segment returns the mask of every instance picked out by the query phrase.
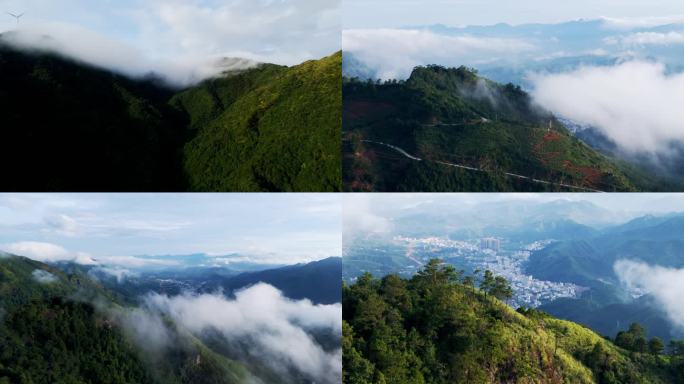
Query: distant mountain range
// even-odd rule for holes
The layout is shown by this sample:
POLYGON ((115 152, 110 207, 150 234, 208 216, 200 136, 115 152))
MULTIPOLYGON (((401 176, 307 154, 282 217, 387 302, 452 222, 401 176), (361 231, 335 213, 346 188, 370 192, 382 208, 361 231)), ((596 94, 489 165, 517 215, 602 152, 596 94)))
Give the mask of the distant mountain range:
POLYGON ((344 102, 343 173, 345 189, 351 191, 603 191, 678 190, 679 185, 652 175, 637 167, 603 155, 576 138, 554 116, 535 105, 528 94, 513 84, 503 85, 479 76, 475 70, 463 67, 453 68, 431 65, 415 68, 408 80, 379 83, 347 79, 343 86, 344 102))
MULTIPOLYGON (((76 268, 96 277, 103 285, 114 292, 121 293, 125 298, 135 300, 141 295, 151 292, 156 292, 171 295, 177 295, 188 291, 198 293, 211 293, 221 291, 231 296, 235 291, 261 282, 269 284, 282 291, 285 296, 294 300, 308 299, 315 303, 331 304, 340 302, 341 292, 342 258, 332 257, 326 259, 309 263, 280 267, 263 266, 259 268, 255 265, 250 265, 251 272, 229 267, 204 267, 176 268, 138 273, 119 279, 110 273, 105 273, 96 268, 80 266, 76 268)), ((76 267, 72 264, 69 268, 76 267)))
POLYGON ((336 191, 341 189, 339 148, 341 116, 341 53, 289 68, 270 64, 252 65, 243 70, 235 70, 236 61, 227 62, 229 70, 222 76, 182 90, 172 88, 156 78, 132 79, 51 53, 16 49, 0 35, 0 102, 3 106, 2 142, 9 143, 0 155, 1 162, 17 164, 6 169, 2 190, 70 191, 336 191))
POLYGON ((666 340, 681 332, 669 321, 667 315, 648 293, 634 300, 622 287, 613 267, 617 260, 624 259, 642 261, 652 265, 673 268, 684 268, 684 242, 681 238, 684 228, 684 216, 662 217, 644 216, 619 226, 611 227, 593 235, 557 242, 539 251, 532 253, 526 271, 537 278, 554 281, 572 282, 590 288, 577 299, 562 299, 542 306, 541 309, 557 316, 579 322, 607 335, 615 334, 619 328, 628 322, 639 322, 648 326, 652 333, 666 340))

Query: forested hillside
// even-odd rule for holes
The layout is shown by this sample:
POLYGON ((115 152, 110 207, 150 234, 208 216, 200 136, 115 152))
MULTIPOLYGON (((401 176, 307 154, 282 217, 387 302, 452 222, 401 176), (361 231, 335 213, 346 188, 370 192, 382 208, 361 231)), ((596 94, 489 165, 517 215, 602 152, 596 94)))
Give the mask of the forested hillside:
POLYGON ((339 149, 341 124, 341 54, 289 68, 266 64, 239 71, 232 71, 184 90, 173 88, 154 76, 142 79, 132 79, 48 52, 19 50, 6 43, 0 34, 0 103, 3 116, 0 137, 5 144, 0 152, 5 177, 0 184, 5 191, 183 191, 335 191, 341 189, 340 153, 339 149))
POLYGON ((172 104, 178 106, 190 116, 192 127, 198 129, 197 136, 185 146, 185 168, 192 190, 268 191, 341 191, 340 149, 341 121, 341 52, 318 61, 310 61, 291 68, 268 65, 231 77, 210 80, 174 97, 172 104))
POLYGON ((578 324, 557 319, 539 311, 522 309, 515 311, 505 304, 511 293, 507 281, 488 272, 481 276, 467 276, 434 259, 409 280, 390 274, 378 280, 367 274, 343 290, 343 315, 344 383, 626 383, 684 383, 684 342, 673 342, 668 350, 658 339, 646 340, 644 329, 635 324, 617 336, 615 343, 578 324))
POLYGON ((343 87, 343 175, 346 190, 353 191, 625 191, 669 189, 668 185, 632 167, 602 155, 571 135, 555 117, 535 105, 527 93, 512 84, 502 85, 478 76, 474 68, 449 68, 433 65, 415 68, 406 81, 361 81, 357 79, 345 79, 343 87))
MULTIPOLYGON (((166 318, 167 324, 154 324, 139 310, 119 305, 114 294, 101 286, 85 274, 76 271, 68 274, 54 267, 19 256, 1 255, 0 260, 0 361, 0 383, 24 384, 37 383, 159 383, 192 384, 201 383, 224 384, 261 383, 260 379, 252 375, 245 365, 216 352, 185 330, 179 328, 166 318), (173 339, 172 348, 158 348, 153 342, 169 331, 165 336, 173 339)), ((268 382, 281 382, 266 367, 260 366, 259 376, 268 378, 268 382)))

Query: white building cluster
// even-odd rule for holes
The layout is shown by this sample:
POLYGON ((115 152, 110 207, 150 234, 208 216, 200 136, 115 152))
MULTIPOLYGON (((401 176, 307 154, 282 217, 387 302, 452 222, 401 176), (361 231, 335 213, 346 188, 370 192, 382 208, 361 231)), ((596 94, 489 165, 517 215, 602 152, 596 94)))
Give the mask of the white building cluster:
POLYGON ((509 281, 514 291, 514 298, 508 303, 514 307, 536 307, 559 298, 575 298, 586 289, 572 283, 555 282, 536 279, 532 276, 524 273, 524 267, 532 252, 540 250, 549 245, 554 240, 544 240, 522 245, 508 245, 508 250, 504 242, 503 248, 501 240, 489 237, 473 241, 460 241, 437 237, 418 238, 397 236, 393 239, 398 242, 406 244, 406 257, 424 262, 432 258, 452 259, 457 258, 460 265, 466 265, 483 270, 489 269, 496 275, 501 275, 509 281))

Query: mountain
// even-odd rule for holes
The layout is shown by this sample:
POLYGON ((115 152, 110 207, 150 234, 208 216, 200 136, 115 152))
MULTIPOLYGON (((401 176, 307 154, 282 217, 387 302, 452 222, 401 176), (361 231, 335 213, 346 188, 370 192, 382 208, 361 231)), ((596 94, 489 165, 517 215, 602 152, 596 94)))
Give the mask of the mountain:
POLYGON ((647 342, 639 325, 633 325, 613 342, 580 325, 553 317, 540 311, 523 309, 515 311, 492 295, 465 284, 464 280, 457 278, 453 269, 431 263, 409 280, 390 275, 378 280, 367 274, 344 290, 343 382, 347 384, 396 382, 441 383, 684 383, 684 358, 680 352, 664 355, 657 341, 652 341, 654 353, 648 353, 647 342))
POLYGON ((338 256, 314 262, 254 272, 243 273, 233 277, 215 280, 210 276, 205 279, 206 284, 202 285, 202 290, 208 292, 221 288, 228 292, 253 285, 260 282, 269 284, 279 289, 289 298, 297 300, 308 299, 315 303, 328 304, 340 303, 341 297, 341 289, 340 284, 342 273, 342 259, 338 256))
POLYGON ((3 113, 3 123, 0 131, 5 147, 0 153, 2 163, 16 165, 5 168, 6 177, 1 183, 4 191, 138 191, 181 190, 185 189, 183 176, 179 171, 182 165, 181 149, 186 137, 184 117, 165 103, 175 92, 154 79, 134 80, 49 53, 20 51, 5 43, 0 34, 0 103, 3 113))
POLYGON ((60 382, 87 383, 244 383, 254 379, 243 365, 212 352, 199 341, 179 333, 175 336, 178 343, 174 351, 152 357, 142 351, 125 328, 127 310, 113 299, 115 295, 93 281, 86 275, 78 273, 66 274, 57 268, 19 256, 0 257, 0 307, 2 314, 0 325, 0 342, 4 347, 0 357, 0 382, 22 383, 27 382, 43 383, 60 382), (205 364, 195 364, 198 359, 204 359, 205 364))
POLYGON ((245 272, 233 270, 225 267, 205 267, 174 269, 147 272, 143 271, 120 279, 113 275, 103 272, 97 268, 92 268, 69 265, 61 268, 78 268, 86 271, 87 275, 94 276, 105 286, 112 291, 120 294, 125 301, 134 302, 142 295, 152 292, 170 295, 177 295, 188 291, 196 293, 212 293, 221 291, 228 295, 259 283, 266 283, 280 290, 286 297, 296 300, 308 299, 317 304, 332 304, 340 302, 341 294, 342 258, 332 257, 326 259, 309 263, 245 272))
POLYGON ((612 228, 607 228, 600 235, 554 243, 543 249, 532 253, 526 271, 538 278, 559 281, 571 282, 583 285, 590 285, 598 281, 618 283, 613 268, 614 263, 620 259, 638 260, 665 267, 680 268, 684 267, 684 242, 681 238, 684 228, 684 217, 680 216, 656 218, 646 216, 612 228))
POLYGON ((221 76, 185 89, 172 88, 153 75, 140 79, 132 79, 49 52, 21 50, 10 44, 6 35, 0 35, 0 101, 4 118, 0 134, 4 143, 10 143, 0 153, 0 162, 16 165, 6 169, 1 189, 8 191, 331 191, 340 190, 339 149, 341 82, 341 53, 316 61, 311 61, 290 68, 268 64, 256 65, 239 71, 232 68, 221 76))
POLYGON ((542 305, 541 309, 553 315, 584 324, 605 334, 613 334, 619 325, 631 321, 647 324, 652 334, 667 340, 681 333, 672 323, 657 302, 648 294, 634 299, 622 285, 614 269, 615 262, 622 259, 641 261, 662 267, 679 268, 684 267, 684 243, 681 239, 681 234, 684 229, 684 218, 680 215, 668 215, 660 217, 648 216, 639 217, 624 224, 609 227, 591 236, 556 242, 531 254, 525 272, 539 279, 574 283, 587 288, 577 299, 561 299, 542 305))
POLYGON ((665 41, 684 32, 684 24, 679 21, 663 21, 660 25, 632 24, 613 19, 602 18, 598 19, 584 19, 548 24, 537 23, 513 25, 508 24, 453 26, 439 24, 407 26, 399 29, 433 34, 432 39, 450 38, 505 39, 513 43, 528 43, 527 49, 519 49, 512 54, 492 55, 489 50, 472 49, 457 55, 445 55, 442 51, 428 52, 421 50, 401 52, 408 58, 399 62, 378 60, 378 53, 373 51, 374 47, 359 45, 345 48, 345 55, 350 57, 344 61, 343 76, 377 80, 378 74, 389 68, 399 73, 400 78, 407 78, 411 68, 402 67, 411 63, 426 64, 435 63, 448 66, 464 65, 469 66, 477 65, 482 74, 495 81, 519 85, 525 89, 532 89, 529 73, 561 73, 588 66, 611 66, 627 60, 657 60, 665 65, 668 73, 682 72, 682 63, 677 44, 658 44, 656 38, 665 41))
POLYGON ((185 145, 185 167, 192 190, 233 191, 337 191, 341 189, 341 179, 339 147, 341 126, 341 53, 316 61, 310 61, 291 68, 268 65, 228 78, 212 79, 177 95, 170 101, 190 117, 190 127, 197 130, 197 135, 185 145))
MULTIPOLYGON (((339 349, 340 337, 325 327, 303 325, 297 329, 306 335, 276 335, 273 329, 290 330, 283 324, 291 319, 271 319, 274 328, 258 329, 271 344, 266 344, 241 332, 264 324, 240 324, 241 330, 233 334, 221 333, 219 325, 198 330, 197 322, 201 315, 195 311, 188 319, 173 312, 159 312, 162 307, 149 306, 155 300, 167 300, 168 305, 179 302, 196 306, 204 300, 210 300, 213 306, 207 315, 229 311, 239 311, 236 301, 228 302, 228 298, 216 292, 203 296, 201 290, 155 295, 146 290, 120 290, 111 282, 93 278, 92 269, 72 264, 49 265, 15 255, 3 255, 0 259, 0 349, 0 383, 44 383, 61 382, 84 383, 260 384, 265 383, 313 383, 312 375, 318 375, 315 382, 324 382, 336 374, 331 372, 313 373, 320 361, 305 364, 306 369, 277 353, 284 339, 289 338, 295 343, 305 339, 312 345, 304 350, 325 353, 339 349)), ((307 265, 293 266, 290 270, 284 269, 283 275, 294 279, 294 291, 303 284, 297 282, 296 271, 302 271, 302 276, 317 270, 325 277, 327 269, 340 269, 341 260, 329 259, 307 265)), ((315 311, 323 310, 304 301, 295 302, 282 296, 281 305, 296 306, 298 312, 287 315, 306 320, 308 305, 315 311)), ((261 278, 243 279, 253 284, 269 279, 278 281, 278 273, 265 271, 261 278)), ((316 279, 311 279, 308 296, 323 295, 316 279)), ((339 276, 324 283, 340 290, 339 276)), ((255 292, 270 292, 275 288, 260 285, 255 292)), ((264 309, 250 309, 259 311, 258 318, 269 316, 264 309)), ((248 321, 237 313, 237 321, 248 321)), ((261 303, 248 303, 258 307, 261 303)))
POLYGON ((574 137, 548 112, 539 109, 524 90, 511 84, 502 85, 478 76, 475 70, 463 67, 451 68, 432 65, 425 67, 416 67, 407 81, 365 82, 354 79, 346 79, 343 86, 343 174, 345 189, 351 191, 635 191, 654 184, 634 168, 607 158, 574 137))

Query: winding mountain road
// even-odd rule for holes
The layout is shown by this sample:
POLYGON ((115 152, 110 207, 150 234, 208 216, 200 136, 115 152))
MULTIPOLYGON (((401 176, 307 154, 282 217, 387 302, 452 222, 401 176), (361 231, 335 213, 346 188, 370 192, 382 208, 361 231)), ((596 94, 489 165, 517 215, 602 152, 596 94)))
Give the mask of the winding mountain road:
MULTIPOLYGON (((542 184, 551 185, 584 191, 587 192, 602 192, 604 191, 584 187, 548 181, 508 172, 503 172, 507 176, 542 184)), ((380 145, 393 149, 409 159, 416 161, 425 161, 422 159, 410 154, 401 148, 391 144, 369 140, 363 140, 361 141, 373 144, 380 145)), ((434 162, 442 165, 479 172, 488 172, 486 170, 465 165, 433 160, 434 162)))

